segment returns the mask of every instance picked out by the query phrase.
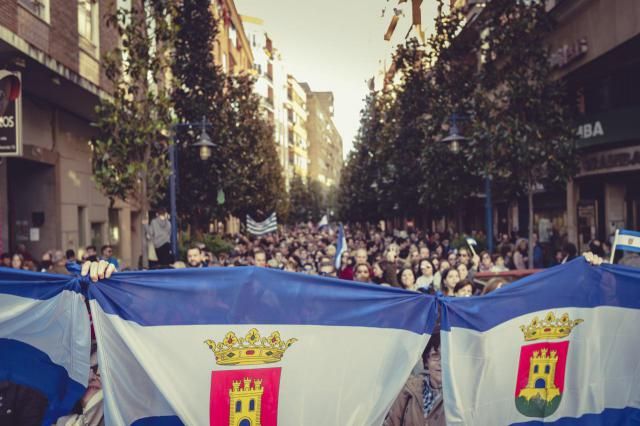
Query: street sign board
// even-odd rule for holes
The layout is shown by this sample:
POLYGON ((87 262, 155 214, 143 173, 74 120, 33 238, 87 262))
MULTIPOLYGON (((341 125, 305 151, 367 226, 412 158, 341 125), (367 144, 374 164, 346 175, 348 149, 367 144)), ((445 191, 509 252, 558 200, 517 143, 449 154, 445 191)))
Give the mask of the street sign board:
POLYGON ((21 77, 20 73, 6 70, 0 70, 0 156, 22 156, 22 127, 21 77))

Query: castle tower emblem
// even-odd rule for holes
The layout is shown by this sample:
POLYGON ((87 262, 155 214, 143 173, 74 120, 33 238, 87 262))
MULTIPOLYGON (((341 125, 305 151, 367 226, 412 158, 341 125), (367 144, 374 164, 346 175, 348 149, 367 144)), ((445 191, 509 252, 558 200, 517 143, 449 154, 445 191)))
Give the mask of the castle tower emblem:
POLYGON ((515 394, 516 398, 516 406, 519 412, 528 417, 535 417, 544 418, 554 413, 561 402, 569 343, 565 338, 569 336, 573 328, 584 321, 580 319, 571 320, 567 312, 558 318, 553 312, 549 312, 542 321, 535 316, 530 325, 520 327, 524 335, 525 341, 540 341, 540 342, 522 346, 521 350, 515 394), (561 340, 557 342, 550 342, 550 340, 561 340))
POLYGON ((230 406, 229 421, 229 426, 261 426, 261 401, 264 390, 262 387, 262 380, 245 378, 242 382, 233 380, 232 387, 229 391, 230 406))
POLYGON ((261 366, 282 361, 285 353, 298 339, 282 340, 278 331, 274 331, 267 337, 263 337, 256 328, 251 328, 243 338, 230 331, 219 342, 209 339, 204 342, 213 353, 218 369, 211 371, 210 414, 210 425, 249 426, 276 426, 281 372, 281 367, 235 369, 240 366, 261 366), (232 366, 234 369, 225 369, 232 366))

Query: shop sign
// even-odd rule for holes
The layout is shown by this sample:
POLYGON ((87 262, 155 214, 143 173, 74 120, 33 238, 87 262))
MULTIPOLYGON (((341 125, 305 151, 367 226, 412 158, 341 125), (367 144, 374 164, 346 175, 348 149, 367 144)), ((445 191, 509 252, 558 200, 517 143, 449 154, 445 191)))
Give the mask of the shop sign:
POLYGON ((5 70, 0 70, 0 156, 20 156, 22 152, 21 127, 21 77, 19 73, 5 70))
POLYGON ((587 123, 583 124, 578 127, 577 136, 578 134, 579 139, 589 139, 595 137, 601 136, 605 136, 604 128, 600 121, 596 121, 593 123, 587 123))
POLYGON ((584 148, 592 146, 603 145, 611 143, 627 143, 640 140, 640 107, 632 107, 605 111, 584 117, 580 122, 576 130, 577 142, 578 148, 584 148))
POLYGON ((640 170, 640 146, 630 147, 607 151, 586 156, 582 160, 580 176, 593 174, 622 171, 640 170))
POLYGON ((550 57, 550 61, 552 68, 563 68, 585 55, 588 51, 588 43, 586 38, 582 38, 571 43, 566 43, 551 53, 550 57))

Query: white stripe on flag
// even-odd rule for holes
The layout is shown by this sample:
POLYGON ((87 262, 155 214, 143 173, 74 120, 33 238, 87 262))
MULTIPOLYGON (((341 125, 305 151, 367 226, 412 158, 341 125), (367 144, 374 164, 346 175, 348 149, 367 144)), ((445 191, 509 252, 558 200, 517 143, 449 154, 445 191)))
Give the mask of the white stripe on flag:
POLYGON ((178 415, 185 424, 201 425, 209 424, 211 402, 212 374, 223 371, 272 367, 281 368, 277 415, 277 425, 359 425, 380 424, 426 345, 429 335, 420 335, 406 330, 366 327, 267 324, 253 325, 193 325, 145 327, 111 314, 105 314, 97 302, 92 299, 91 306, 100 348, 110 348, 100 352, 105 401, 111 401, 106 407, 107 424, 130 424, 137 419, 156 416, 178 415), (294 338, 298 339, 286 352, 280 362, 263 366, 242 366, 226 367, 217 365, 214 354, 203 341, 208 339, 221 340, 230 330, 243 337, 254 326, 264 334, 277 330, 284 339, 294 338))

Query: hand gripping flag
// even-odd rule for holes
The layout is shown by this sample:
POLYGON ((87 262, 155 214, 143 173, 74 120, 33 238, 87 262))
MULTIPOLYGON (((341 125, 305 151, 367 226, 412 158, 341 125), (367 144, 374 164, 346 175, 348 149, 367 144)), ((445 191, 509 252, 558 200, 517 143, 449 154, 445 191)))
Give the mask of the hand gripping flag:
POLYGON ((442 360, 444 399, 448 425, 537 425, 541 424, 568 425, 627 425, 640 423, 640 358, 638 354, 640 339, 637 326, 640 322, 640 270, 616 265, 591 266, 581 257, 572 262, 538 273, 479 298, 457 298, 443 300, 442 328, 443 356, 442 360))
POLYGON ((379 425, 425 347, 436 316, 435 301, 432 297, 398 289, 252 267, 243 267, 119 273, 90 287, 90 296, 105 395, 105 413, 107 425, 171 424, 255 426, 296 425, 379 425))
POLYGON ((9 386, 18 386, 25 400, 13 402, 24 410, 28 410, 31 420, 42 418, 42 424, 51 425, 60 417, 69 413, 85 391, 89 379, 90 331, 89 318, 78 280, 68 276, 30 272, 0 267, 0 381, 9 386))

